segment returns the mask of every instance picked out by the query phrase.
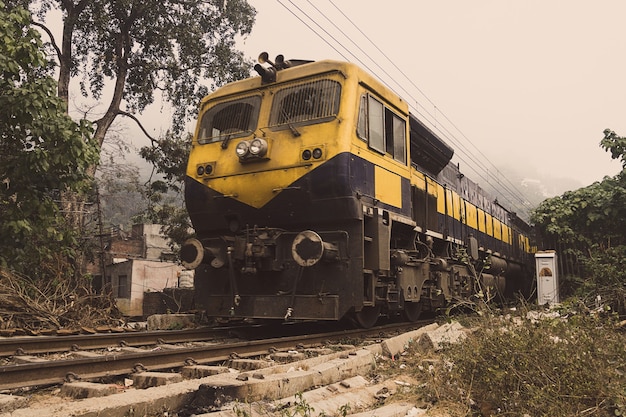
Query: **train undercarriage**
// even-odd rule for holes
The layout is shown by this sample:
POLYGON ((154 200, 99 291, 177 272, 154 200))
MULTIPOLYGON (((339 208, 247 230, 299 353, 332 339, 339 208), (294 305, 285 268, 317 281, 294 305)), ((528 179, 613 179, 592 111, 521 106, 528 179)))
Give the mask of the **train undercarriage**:
POLYGON ((181 250, 181 259, 187 268, 196 269, 196 292, 203 295, 197 301, 209 317, 285 320, 338 320, 349 317, 361 327, 372 327, 380 316, 403 315, 408 321, 417 321, 423 311, 434 311, 456 301, 470 301, 474 296, 485 300, 503 296, 513 288, 506 282, 520 279, 521 267, 495 254, 482 251, 476 239, 470 236, 464 245, 423 233, 417 227, 393 220, 387 211, 380 214, 365 215, 362 220, 327 227, 325 231, 306 229, 297 232, 282 229, 252 227, 235 234, 188 241, 181 250))

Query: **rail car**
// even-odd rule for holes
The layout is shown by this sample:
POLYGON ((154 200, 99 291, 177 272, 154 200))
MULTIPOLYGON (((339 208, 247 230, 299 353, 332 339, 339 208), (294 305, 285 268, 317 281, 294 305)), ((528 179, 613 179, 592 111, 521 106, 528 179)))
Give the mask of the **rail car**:
POLYGON ((264 52, 254 68, 259 75, 223 86, 202 100, 186 173, 185 202, 197 237, 183 244, 180 257, 185 267, 195 270, 195 296, 197 307, 213 318, 337 321, 348 317, 364 328, 374 325, 380 316, 402 315, 415 322, 423 311, 434 310, 455 301, 489 293, 504 297, 527 291, 532 280, 530 226, 497 203, 452 163, 453 149, 410 112, 407 103, 370 74, 350 62, 286 60, 280 55, 272 63, 264 52))

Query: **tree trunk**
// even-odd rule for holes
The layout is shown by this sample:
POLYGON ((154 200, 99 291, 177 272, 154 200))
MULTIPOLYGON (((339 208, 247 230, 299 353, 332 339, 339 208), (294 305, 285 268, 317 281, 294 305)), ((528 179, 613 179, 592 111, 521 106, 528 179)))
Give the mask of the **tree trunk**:
POLYGON ((62 0, 62 6, 67 14, 64 20, 62 35, 61 48, 59 59, 58 95, 66 102, 66 111, 69 111, 69 86, 71 78, 71 68, 73 55, 72 46, 72 42, 76 23, 80 15, 88 4, 88 0, 82 0, 75 4, 72 0, 62 0))

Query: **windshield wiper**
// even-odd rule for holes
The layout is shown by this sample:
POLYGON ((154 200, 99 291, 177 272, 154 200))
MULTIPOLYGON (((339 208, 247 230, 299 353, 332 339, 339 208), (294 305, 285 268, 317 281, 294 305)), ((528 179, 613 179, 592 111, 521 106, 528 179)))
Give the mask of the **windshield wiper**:
POLYGON ((284 118, 285 116, 285 121, 290 130, 294 137, 298 137, 302 135, 290 121, 291 117, 289 113, 288 114, 284 108, 280 109, 284 118))
POLYGON ((228 144, 230 140, 233 136, 233 134, 228 134, 224 140, 222 141, 221 146, 222 149, 227 149, 228 145, 228 144))

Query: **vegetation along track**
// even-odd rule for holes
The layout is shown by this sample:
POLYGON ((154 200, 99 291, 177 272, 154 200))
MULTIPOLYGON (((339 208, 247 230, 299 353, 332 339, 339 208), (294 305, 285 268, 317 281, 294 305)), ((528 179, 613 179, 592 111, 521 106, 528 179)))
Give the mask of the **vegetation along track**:
MULTIPOLYGON (((14 349, 25 350, 19 342, 30 344, 29 352, 59 352, 61 346, 70 347, 66 350, 72 351, 72 346, 88 346, 92 349, 98 347, 128 345, 117 351, 101 353, 87 352, 82 354, 74 348, 72 358, 52 360, 26 355, 13 355, 12 360, 25 363, 15 363, 0 367, 0 390, 9 390, 23 387, 56 384, 79 379, 84 380, 128 374, 138 371, 172 369, 191 364, 214 363, 226 360, 233 356, 248 357, 266 354, 271 350, 292 349, 296 346, 309 346, 318 345, 329 341, 371 336, 419 327, 419 323, 386 325, 366 330, 358 329, 311 333, 303 329, 301 334, 294 336, 230 342, 215 338, 216 334, 206 329, 198 329, 169 332, 146 332, 142 333, 81 336, 21 338, 12 340, 14 349), (132 342, 134 346, 154 344, 156 339, 157 345, 151 349, 141 349, 129 346, 132 342), (183 342, 195 342, 194 346, 189 346, 183 342)), ((258 335, 252 329, 237 328, 237 333, 244 334, 247 329, 258 335)), ((2 341, 4 348, 10 345, 9 338, 2 341)))

